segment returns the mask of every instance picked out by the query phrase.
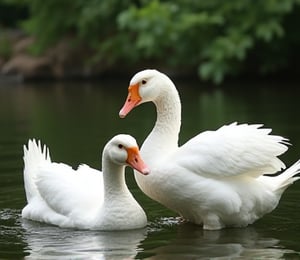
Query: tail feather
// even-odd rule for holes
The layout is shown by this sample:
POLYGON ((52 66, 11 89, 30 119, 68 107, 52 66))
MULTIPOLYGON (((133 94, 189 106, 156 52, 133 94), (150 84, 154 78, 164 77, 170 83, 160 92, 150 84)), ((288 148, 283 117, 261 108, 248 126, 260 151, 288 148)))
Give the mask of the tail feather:
POLYGON ((38 195, 38 191, 35 184, 36 177, 38 170, 39 166, 44 163, 51 163, 50 154, 49 155, 49 150, 45 145, 42 147, 40 140, 37 141, 34 139, 28 141, 28 146, 24 145, 23 148, 24 154, 23 158, 24 162, 24 169, 23 173, 24 177, 24 183, 27 201, 29 202, 32 198, 38 195))
POLYGON ((289 186, 299 179, 300 179, 300 176, 294 176, 297 175, 299 172, 300 174, 300 160, 299 160, 278 176, 274 177, 276 181, 275 191, 277 191, 280 193, 281 193, 289 186))

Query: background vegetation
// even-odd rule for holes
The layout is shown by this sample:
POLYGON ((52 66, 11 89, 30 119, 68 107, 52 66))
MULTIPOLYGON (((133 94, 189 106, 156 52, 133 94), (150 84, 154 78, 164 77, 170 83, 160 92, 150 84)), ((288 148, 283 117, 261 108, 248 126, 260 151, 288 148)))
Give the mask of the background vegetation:
POLYGON ((61 39, 67 37, 71 39, 73 45, 83 45, 93 53, 88 62, 102 62, 112 67, 122 64, 133 66, 137 64, 156 64, 178 70, 196 71, 201 78, 219 83, 227 76, 250 75, 272 75, 279 72, 288 72, 297 74, 299 66, 299 56, 300 36, 299 32, 300 16, 300 0, 233 0, 229 1, 219 0, 204 0, 200 1, 188 0, 90 0, 53 0, 49 1, 31 0, 1 0, 0 5, 0 25, 22 27, 27 33, 36 37, 36 41, 30 52, 38 55, 61 39), (11 15, 7 17, 9 11, 11 15))

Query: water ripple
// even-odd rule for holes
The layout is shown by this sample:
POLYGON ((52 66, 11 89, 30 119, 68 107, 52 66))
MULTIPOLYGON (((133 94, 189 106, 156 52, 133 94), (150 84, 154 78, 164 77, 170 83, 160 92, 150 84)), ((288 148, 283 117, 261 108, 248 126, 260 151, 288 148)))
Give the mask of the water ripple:
POLYGON ((29 255, 25 259, 105 259, 108 257, 112 259, 133 259, 137 253, 139 244, 146 236, 146 229, 135 230, 131 231, 112 232, 86 231, 67 229, 63 229, 56 227, 30 221, 22 220, 22 226, 26 232, 24 238, 28 245, 28 251, 29 255))

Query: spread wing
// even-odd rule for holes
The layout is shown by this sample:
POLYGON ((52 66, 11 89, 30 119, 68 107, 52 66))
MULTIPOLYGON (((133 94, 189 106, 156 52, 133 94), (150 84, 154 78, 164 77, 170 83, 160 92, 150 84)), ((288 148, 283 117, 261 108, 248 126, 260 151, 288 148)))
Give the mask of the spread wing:
POLYGON ((263 125, 252 125, 244 124, 238 125, 235 123, 221 127, 215 131, 207 131, 200 134, 191 139, 177 150, 170 158, 178 167, 197 174, 216 178, 243 175, 255 177, 265 174, 272 174, 286 167, 284 163, 277 157, 287 150, 287 139, 280 136, 270 135, 271 129, 261 128, 263 125))

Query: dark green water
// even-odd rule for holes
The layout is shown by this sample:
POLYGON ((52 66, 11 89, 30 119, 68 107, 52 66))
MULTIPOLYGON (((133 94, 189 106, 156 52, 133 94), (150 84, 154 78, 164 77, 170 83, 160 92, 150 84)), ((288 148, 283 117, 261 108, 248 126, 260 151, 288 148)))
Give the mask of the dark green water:
MULTIPOLYGON (((290 187, 283 196, 277 209, 248 228, 238 229, 227 229, 220 231, 203 231, 200 227, 189 224, 182 224, 175 214, 149 199, 137 188, 131 170, 127 170, 127 183, 136 198, 144 208, 148 216, 148 225, 146 229, 127 232, 103 232, 62 229, 53 226, 22 220, 20 216, 21 210, 25 204, 25 196, 22 177, 23 163, 22 158, 23 154, 22 147, 33 136, 49 146, 52 160, 67 163, 74 167, 81 163, 86 163, 93 167, 99 168, 102 149, 107 140, 117 133, 128 133, 135 136, 140 145, 148 134, 155 122, 155 113, 153 105, 147 104, 136 109, 125 119, 119 119, 118 114, 127 94, 127 81, 115 82, 106 81, 95 83, 60 84, 54 83, 29 85, 0 85, 0 259, 89 259, 208 259, 220 257, 226 259, 300 259, 300 181, 290 187)), ((263 123, 267 127, 273 128, 273 133, 282 135, 290 139, 292 146, 282 158, 288 166, 300 157, 300 139, 299 94, 292 85, 274 89, 266 86, 243 85, 227 88, 210 89, 181 82, 177 83, 183 103, 182 126, 180 141, 182 143, 199 132, 209 129, 216 129, 222 125, 236 121, 243 123, 263 123)))

